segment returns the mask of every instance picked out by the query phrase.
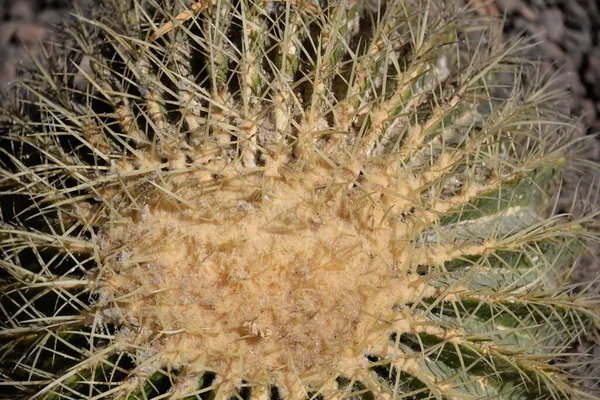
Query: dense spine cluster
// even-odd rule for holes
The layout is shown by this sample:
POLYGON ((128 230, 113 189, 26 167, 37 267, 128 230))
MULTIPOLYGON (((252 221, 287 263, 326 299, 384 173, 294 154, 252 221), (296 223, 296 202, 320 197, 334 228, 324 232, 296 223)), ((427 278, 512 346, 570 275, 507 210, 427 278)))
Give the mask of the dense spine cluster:
POLYGON ((551 109, 558 94, 516 56, 525 43, 502 45, 484 23, 453 1, 268 0, 105 0, 92 18, 66 32, 74 46, 19 84, 17 108, 2 113, 0 265, 0 385, 18 399, 319 399, 592 399, 562 362, 571 347, 598 318, 593 297, 569 284, 570 273, 585 246, 597 242, 598 212, 593 206, 581 216, 556 215, 553 205, 563 168, 593 165, 579 161, 567 119, 551 109), (76 89, 75 78, 89 81, 86 90, 76 89), (71 61, 87 57, 89 71, 71 61))

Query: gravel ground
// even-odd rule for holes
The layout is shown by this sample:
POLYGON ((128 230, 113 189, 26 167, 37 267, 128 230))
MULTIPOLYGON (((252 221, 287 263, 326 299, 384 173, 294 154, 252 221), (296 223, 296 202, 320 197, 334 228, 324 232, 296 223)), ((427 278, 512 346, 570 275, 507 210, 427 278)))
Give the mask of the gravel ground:
POLYGON ((598 131, 599 126, 600 96, 600 12, 596 0, 496 0, 499 10, 507 15, 507 21, 504 30, 508 36, 527 35, 534 35, 541 40, 540 46, 532 50, 531 56, 537 56, 548 61, 553 69, 562 68, 565 73, 565 84, 572 94, 571 110, 573 114, 581 116, 588 133, 598 131))
MULTIPOLYGON (((546 65, 550 71, 562 69, 565 77, 562 81, 571 94, 570 109, 573 115, 581 117, 581 128, 588 133, 597 132, 600 128, 600 11, 596 0, 467 0, 480 7, 482 12, 506 17, 504 32, 507 38, 518 36, 534 36, 540 40, 541 44, 529 52, 530 57, 546 60, 546 65)), ((4 88, 17 78, 16 71, 19 64, 29 65, 26 48, 36 55, 40 52, 39 44, 49 40, 52 25, 72 17, 73 8, 70 0, 0 0, 0 88, 4 88)), ((76 5, 85 10, 94 0, 75 0, 76 5)), ((600 159, 600 151, 595 158, 600 159)))
MULTIPOLYGON (((477 7, 479 13, 487 15, 496 14, 505 18, 504 35, 506 39, 522 36, 534 36, 541 44, 527 52, 527 57, 543 60, 543 69, 548 73, 562 71, 563 77, 559 82, 570 94, 564 106, 572 115, 577 117, 582 135, 597 135, 600 129, 600 0, 467 0, 477 7)), ((6 91, 17 77, 18 66, 32 66, 27 51, 39 56, 43 51, 40 43, 51 41, 51 26, 71 17, 70 13, 74 10, 71 0, 0 0, 0 91, 6 91)), ((573 193, 580 184, 590 187, 595 178, 600 183, 600 175, 594 176, 587 171, 581 171, 568 176, 559 211, 568 211, 573 193)), ((576 272, 576 280, 583 281, 596 279, 600 270, 600 249, 593 249, 592 253, 583 260, 582 265, 576 272)), ((576 348, 578 352, 592 354, 596 359, 600 359, 600 333, 592 332, 589 339, 576 348)), ((597 136, 586 148, 585 155, 587 159, 600 162, 600 141, 597 136)), ((585 385, 600 388, 598 381, 600 371, 587 371, 591 376, 585 385)), ((76 6, 85 11, 95 0, 74 0, 76 6)))
MULTIPOLYGON (((26 67, 31 66, 29 59, 28 51, 37 56, 41 54, 40 44, 51 41, 51 26, 73 17, 71 14, 74 10, 72 0, 0 0, 0 90, 5 90, 17 77, 17 69, 20 64, 26 67)), ((75 5, 84 11, 92 4, 92 0, 78 0, 75 5)))

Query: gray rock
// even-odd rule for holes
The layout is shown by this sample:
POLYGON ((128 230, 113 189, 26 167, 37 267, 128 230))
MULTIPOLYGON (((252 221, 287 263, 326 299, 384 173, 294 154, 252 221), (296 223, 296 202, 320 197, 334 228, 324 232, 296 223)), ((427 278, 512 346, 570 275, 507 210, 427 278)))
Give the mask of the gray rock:
POLYGON ((32 23, 21 23, 15 33, 19 40, 26 46, 30 48, 46 41, 48 38, 49 33, 47 27, 41 24, 32 22, 32 23))
POLYGON ((560 9, 552 7, 554 8, 549 8, 543 11, 540 18, 542 23, 548 34, 548 38, 553 41, 560 42, 562 39, 565 32, 564 16, 560 9))
POLYGON ((583 77, 585 83, 587 88, 596 98, 600 98, 600 47, 595 47, 588 56, 587 63, 583 77))
POLYGON ((8 22, 0 24, 0 48, 5 46, 10 45, 11 40, 13 37, 19 26, 19 23, 15 22, 8 22))
POLYGON ((68 13, 68 10, 46 9, 38 14, 36 20, 40 23, 51 25, 55 25, 59 23, 70 16, 68 13))
POLYGON ((584 60, 584 55, 590 51, 592 47, 592 37, 590 32, 586 31, 580 31, 567 28, 564 33, 564 39, 562 44, 576 69, 581 67, 584 60))
POLYGON ((500 10, 505 13, 508 14, 512 13, 518 10, 520 1, 518 0, 496 0, 496 2, 500 10))
POLYGON ((32 21, 34 18, 36 10, 32 0, 20 0, 13 3, 10 8, 9 15, 8 15, 11 20, 20 21, 32 21))
POLYGON ((589 15, 585 8, 580 5, 577 0, 569 0, 563 3, 563 5, 566 9, 565 15, 566 17, 566 25, 574 29, 582 31, 591 31, 591 23, 589 15))

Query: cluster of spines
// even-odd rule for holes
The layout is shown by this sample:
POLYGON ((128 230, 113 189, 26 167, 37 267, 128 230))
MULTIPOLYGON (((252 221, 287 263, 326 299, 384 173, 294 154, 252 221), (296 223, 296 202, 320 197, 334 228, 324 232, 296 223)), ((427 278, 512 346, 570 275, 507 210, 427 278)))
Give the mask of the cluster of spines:
MULTIPOLYGON (((141 195, 132 188, 147 184, 149 174, 175 175, 188 168, 188 149, 202 144, 204 161, 221 148, 249 170, 258 169, 270 153, 287 151, 291 160, 311 159, 307 155, 335 156, 346 139, 352 162, 395 153, 406 159, 417 153, 439 158, 441 153, 415 151, 464 112, 459 103, 478 103, 480 94, 493 89, 487 80, 515 49, 483 54, 446 77, 432 71, 437 50, 450 60, 463 54, 444 53, 443 48, 456 39, 449 21, 432 22, 428 13, 433 2, 420 2, 422 8, 410 8, 404 1, 387 5, 404 11, 365 11, 355 2, 328 9, 303 1, 279 3, 265 2, 251 4, 222 2, 210 6, 198 3, 167 16, 160 27, 141 4, 134 4, 135 13, 123 13, 126 24, 142 19, 149 29, 133 39, 97 22, 109 49, 109 57, 92 59, 96 76, 90 77, 92 92, 61 94, 64 74, 41 73, 42 84, 54 97, 39 91, 33 83, 22 86, 35 95, 42 114, 39 123, 13 116, 7 140, 21 153, 4 152, 2 182, 5 193, 30 205, 19 212, 12 203, 3 208, 2 251, 3 288, 2 373, 17 390, 38 390, 34 397, 113 396, 128 392, 132 399, 165 395, 183 371, 137 372, 128 352, 114 341, 114 328, 101 322, 94 304, 92 264, 101 265, 94 241, 96 216, 83 201, 96 201, 117 215, 123 210, 104 197, 112 185, 134 209, 141 195), (321 143, 312 135, 322 117, 348 135, 331 135, 321 143), (416 124, 396 146, 387 134, 392 123, 416 124), (276 134, 258 144, 257 126, 268 116, 276 134), (405 48, 413 59, 391 57, 396 43, 412 43, 405 48), (202 59, 202 70, 191 68, 195 55, 202 59), (402 16, 403 22, 382 17, 388 15, 402 16), (365 31, 361 23, 376 27, 365 31), (59 378, 52 371, 63 368, 59 378), (404 23, 409 31, 399 33, 404 23), (233 30, 240 38, 227 36, 233 30)), ((533 211, 535 218, 518 232, 495 220, 491 229, 502 238, 491 255, 463 258, 434 271, 429 278, 441 285, 440 294, 411 306, 410 314, 425 313, 433 326, 471 323, 484 330, 500 317, 502 329, 460 340, 425 333, 390 337, 391 342, 405 354, 418 354, 426 365, 397 367, 375 355, 367 368, 377 376, 365 374, 361 382, 337 376, 333 393, 368 397, 378 384, 408 398, 439 398, 453 395, 439 392, 441 376, 458 386, 451 374, 480 369, 477 381, 465 372, 465 392, 485 390, 488 381, 520 380, 523 388, 506 388, 505 396, 561 398, 575 395, 562 374, 539 360, 529 363, 531 353, 552 356, 547 350, 555 345, 557 355, 565 351, 570 338, 579 336, 586 325, 586 299, 575 300, 561 292, 544 293, 557 285, 544 283, 571 263, 578 245, 577 223, 550 224, 533 211), (456 284, 468 282, 477 296, 446 293, 443 289, 456 284), (498 287, 481 277, 481 270, 507 267, 506 275, 492 274, 498 287), (522 339, 529 346, 522 355, 509 352, 522 339), (534 290, 517 298, 511 289, 512 285, 534 290)), ((446 198, 431 189, 429 207, 451 213, 441 225, 423 233, 421 243, 466 234, 458 220, 473 219, 515 203, 525 190, 543 198, 547 181, 545 163, 558 163, 565 141, 550 145, 527 130, 551 121, 531 119, 545 98, 543 90, 525 95, 515 93, 486 117, 485 124, 471 121, 468 129, 486 131, 470 139, 483 143, 463 146, 484 151, 485 155, 460 154, 478 161, 466 165, 464 175, 484 181, 494 174, 497 179, 471 197, 462 195, 469 210, 436 206, 446 198), (509 187, 508 178, 543 186, 539 190, 519 186, 503 199, 494 189, 500 182, 509 187), (477 172, 483 158, 498 170, 477 172), (507 131, 525 138, 504 141, 507 131), (519 145, 536 149, 520 156, 519 145)), ((202 398, 217 387, 209 371, 200 378, 191 398, 202 398)), ((243 384, 236 397, 280 396, 276 390, 252 388, 243 384)), ((154 182, 150 190, 171 200, 186 202, 171 189, 154 182)), ((447 168, 419 183, 432 188, 447 168)), ((452 157, 461 153, 441 145, 452 157)), ((329 397, 325 389, 311 396, 329 397)), ((425 264, 420 273, 430 273, 425 264)), ((479 237, 495 236, 488 231, 479 237)))

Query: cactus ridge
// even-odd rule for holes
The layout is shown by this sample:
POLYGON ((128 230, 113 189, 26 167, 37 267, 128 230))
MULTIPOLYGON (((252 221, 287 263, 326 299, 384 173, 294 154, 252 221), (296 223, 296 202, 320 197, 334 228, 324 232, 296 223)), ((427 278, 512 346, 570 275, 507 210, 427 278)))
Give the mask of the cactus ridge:
POLYGON ((2 115, 0 267, 0 373, 15 398, 46 399, 222 399, 594 399, 560 361, 597 318, 594 298, 568 282, 582 249, 597 241, 598 212, 593 206, 580 217, 553 214, 554 197, 564 165, 597 168, 578 160, 568 119, 551 110, 559 94, 542 77, 528 74, 518 52, 530 44, 519 41, 502 46, 482 21, 452 2, 411 0, 381 2, 229 0, 201 1, 105 0, 94 19, 79 18, 79 26, 65 31, 75 44, 63 58, 53 57, 18 88, 19 107, 2 115), (67 60, 90 59, 91 72, 67 60), (74 88, 77 75, 90 82, 84 91, 74 88), (523 79, 534 79, 524 90, 523 79))

